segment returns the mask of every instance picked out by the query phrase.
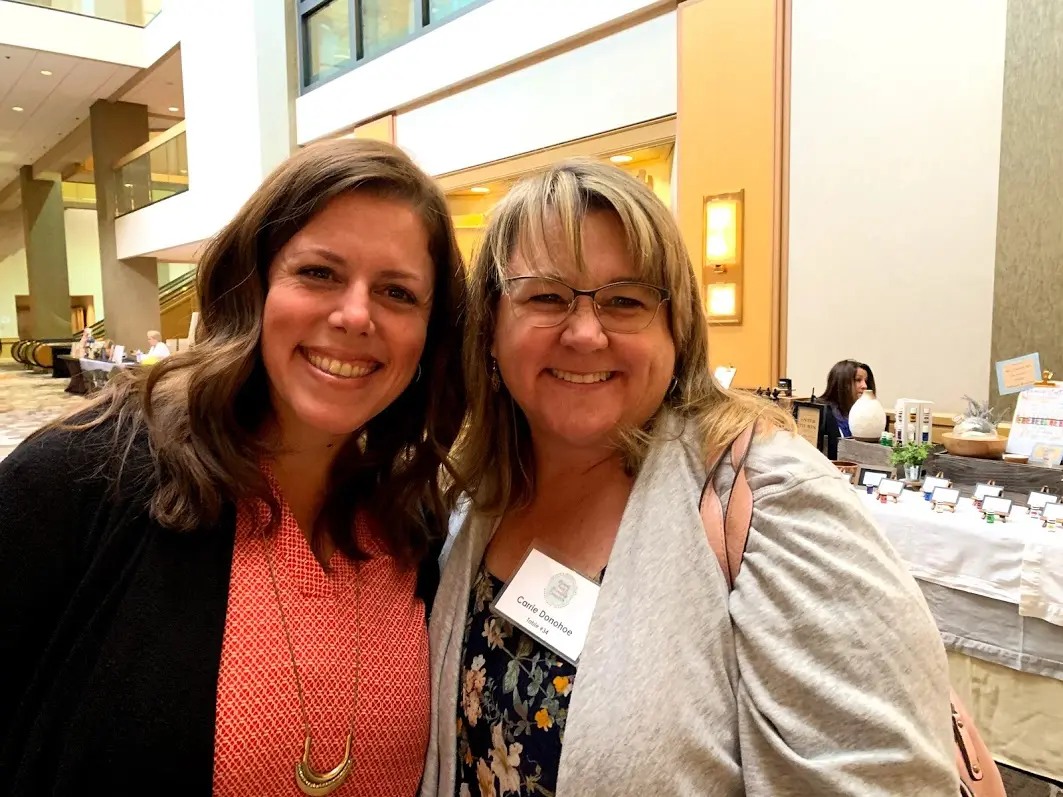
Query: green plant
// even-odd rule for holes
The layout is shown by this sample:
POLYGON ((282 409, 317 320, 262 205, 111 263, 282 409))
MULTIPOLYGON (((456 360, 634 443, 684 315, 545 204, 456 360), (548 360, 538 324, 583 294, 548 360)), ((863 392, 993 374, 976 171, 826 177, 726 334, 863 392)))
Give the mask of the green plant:
POLYGON ((890 465, 918 466, 923 464, 930 454, 933 447, 933 443, 925 443, 909 442, 902 445, 894 445, 890 457, 890 465))

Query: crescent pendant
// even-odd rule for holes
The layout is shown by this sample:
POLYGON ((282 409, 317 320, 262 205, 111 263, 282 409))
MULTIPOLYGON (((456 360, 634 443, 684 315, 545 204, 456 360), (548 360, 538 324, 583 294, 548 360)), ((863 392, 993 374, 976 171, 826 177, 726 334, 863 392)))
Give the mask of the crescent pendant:
POLYGON ((344 757, 338 766, 327 772, 319 773, 312 768, 310 760, 311 737, 307 736, 304 745, 304 752, 302 758, 295 766, 295 777, 297 786, 302 792, 310 797, 318 797, 329 794, 341 786, 350 773, 353 763, 351 756, 352 736, 349 732, 347 737, 344 757))

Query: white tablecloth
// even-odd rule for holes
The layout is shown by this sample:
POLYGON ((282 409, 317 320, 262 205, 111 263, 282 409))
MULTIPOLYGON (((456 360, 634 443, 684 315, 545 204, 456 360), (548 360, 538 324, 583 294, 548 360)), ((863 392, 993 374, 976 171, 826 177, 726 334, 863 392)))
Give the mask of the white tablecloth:
POLYGON ((919 493, 905 492, 898 503, 883 504, 861 493, 861 499, 918 581, 948 649, 1024 672, 1063 680, 1063 532, 1046 531, 1022 510, 1006 523, 986 523, 968 499, 962 500, 955 513, 935 513, 919 493))
POLYGON ((101 371, 109 371, 117 367, 128 367, 129 364, 123 363, 115 363, 108 361, 81 358, 79 361, 83 372, 96 370, 101 371))
POLYGON ((861 498, 917 579, 1018 605, 1022 615, 1041 618, 1063 626, 1063 533, 1044 529, 1039 519, 1029 518, 1021 507, 1007 522, 986 523, 968 498, 961 499, 955 513, 938 513, 917 493, 906 491, 898 502, 883 504, 862 493, 861 498))

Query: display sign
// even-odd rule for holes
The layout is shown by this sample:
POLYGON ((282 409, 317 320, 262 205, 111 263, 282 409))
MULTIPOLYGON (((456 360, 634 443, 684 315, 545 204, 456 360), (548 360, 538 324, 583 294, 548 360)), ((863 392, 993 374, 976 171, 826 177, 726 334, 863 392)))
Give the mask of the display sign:
MULTIPOLYGON (((1006 453, 1031 457, 1037 445, 1049 447, 1063 447, 1063 387, 1042 387, 1038 386, 1022 391, 1018 397, 1007 442, 1006 453)), ((1039 456, 1043 456, 1047 452, 1042 451, 1039 456)))
POLYGON ((725 389, 729 389, 733 381, 737 369, 733 366, 718 366, 715 370, 714 375, 716 379, 725 389))
POLYGON ((1052 467, 1060 465, 1063 458, 1063 445, 1047 445, 1041 443, 1034 445, 1028 459, 1028 464, 1052 467))
POLYGON ((1063 524, 1063 503, 1050 503, 1043 508, 1043 519, 1046 524, 1050 523, 1056 525, 1063 524))
POLYGON ((951 482, 947 479, 939 477, 928 477, 923 480, 922 491, 926 494, 932 494, 939 487, 943 487, 947 488, 951 486, 951 482))
POLYGON ((960 494, 959 489, 951 488, 937 487, 933 493, 932 500, 934 504, 938 504, 955 507, 959 500, 960 494))
POLYGON ((1020 392, 1026 388, 1031 387, 1038 381, 1041 375, 1040 361, 1038 352, 1029 354, 996 363, 996 372, 998 384, 998 392, 1002 395, 1006 395, 1020 392))
POLYGON ((878 494, 896 498, 903 493, 904 485, 902 481, 891 479, 882 479, 878 485, 878 494))
POLYGON ((1012 500, 997 496, 988 496, 983 500, 982 507, 983 514, 993 514, 999 517, 1005 517, 1009 515, 1012 507, 1012 500))
POLYGON ((877 487, 885 479, 890 478, 891 474, 886 471, 881 471, 868 468, 863 468, 860 472, 860 476, 859 485, 865 487, 877 487))
POLYGON ((1054 494, 1041 492, 1030 492, 1027 501, 1027 506, 1031 509, 1043 509, 1047 504, 1059 502, 1059 496, 1054 494))
POLYGON ((982 500, 988 497, 996 497, 1001 495, 1003 489, 999 486, 979 483, 976 486, 974 496, 975 500, 982 500))

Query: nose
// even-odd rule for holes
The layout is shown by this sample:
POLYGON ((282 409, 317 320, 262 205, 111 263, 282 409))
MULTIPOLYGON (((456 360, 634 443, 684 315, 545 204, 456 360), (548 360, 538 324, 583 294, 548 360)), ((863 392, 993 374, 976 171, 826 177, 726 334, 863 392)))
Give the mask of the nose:
POLYGON ((582 353, 591 353, 605 348, 608 344, 608 339, 594 310, 590 297, 581 296, 577 298, 576 305, 564 323, 565 328, 562 333, 561 342, 582 353))
POLYGON ((356 335, 369 335, 374 329, 370 292, 367 285, 359 283, 352 283, 340 296, 340 301, 337 307, 330 313, 329 320, 330 325, 349 334, 356 335))

